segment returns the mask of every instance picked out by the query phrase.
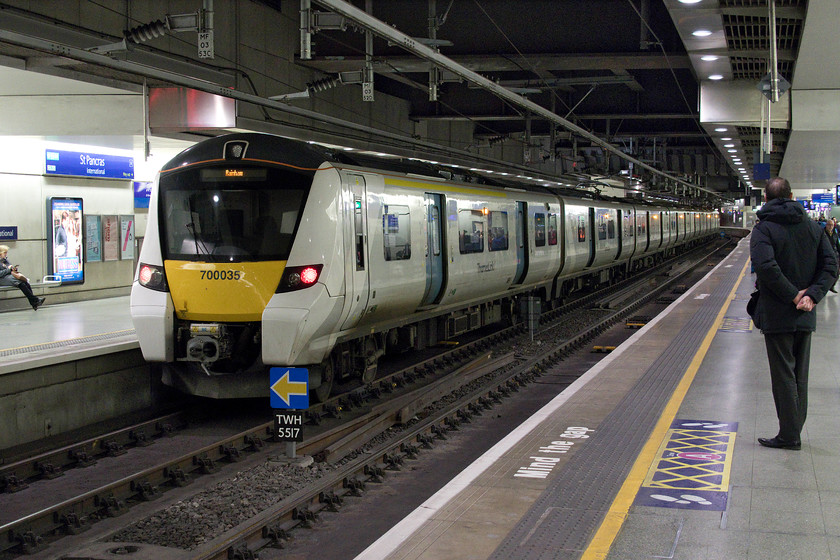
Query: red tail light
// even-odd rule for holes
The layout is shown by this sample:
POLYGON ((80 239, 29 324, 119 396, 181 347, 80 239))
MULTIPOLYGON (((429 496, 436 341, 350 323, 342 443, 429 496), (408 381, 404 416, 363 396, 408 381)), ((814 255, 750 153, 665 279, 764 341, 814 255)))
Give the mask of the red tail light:
POLYGON ((278 287, 276 293, 288 292, 306 288, 316 284, 320 276, 323 265, 306 265, 308 266, 288 267, 285 269, 278 287))
POLYGON ((308 285, 314 284, 318 280, 319 272, 315 268, 311 267, 307 267, 301 271, 300 275, 300 279, 303 284, 308 285))
POLYGON ((140 263, 138 279, 140 285, 153 290, 164 292, 168 291, 168 287, 163 267, 159 266, 140 263))

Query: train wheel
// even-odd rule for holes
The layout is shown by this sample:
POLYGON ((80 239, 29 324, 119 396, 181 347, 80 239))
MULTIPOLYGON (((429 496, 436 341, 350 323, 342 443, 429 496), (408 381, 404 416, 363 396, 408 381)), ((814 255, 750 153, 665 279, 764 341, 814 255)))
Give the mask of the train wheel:
POLYGON ((320 385, 311 391, 310 394, 315 402, 325 402, 329 397, 332 389, 335 376, 335 370, 331 359, 328 358, 318 366, 316 366, 320 373, 321 381, 320 385))

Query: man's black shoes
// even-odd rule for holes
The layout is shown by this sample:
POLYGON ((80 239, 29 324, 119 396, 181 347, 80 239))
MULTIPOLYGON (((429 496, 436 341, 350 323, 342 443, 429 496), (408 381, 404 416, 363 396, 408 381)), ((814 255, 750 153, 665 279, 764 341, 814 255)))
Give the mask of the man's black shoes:
POLYGON ((45 301, 45 298, 41 297, 42 298, 38 298, 36 302, 32 305, 33 310, 37 310, 40 306, 42 306, 45 301))
POLYGON ((800 450, 801 448, 801 441, 787 441, 776 436, 772 438, 758 438, 759 444, 766 447, 783 449, 800 450))

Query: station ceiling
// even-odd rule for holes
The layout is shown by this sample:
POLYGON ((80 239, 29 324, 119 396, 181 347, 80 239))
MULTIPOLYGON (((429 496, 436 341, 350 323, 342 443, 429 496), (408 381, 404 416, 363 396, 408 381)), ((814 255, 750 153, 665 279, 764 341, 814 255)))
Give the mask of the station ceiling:
MULTIPOLYGON (((660 171, 734 199, 749 193, 749 172, 760 159, 761 127, 750 119, 734 122, 725 135, 715 132, 715 123, 701 123, 701 86, 716 74, 723 80, 756 86, 770 69, 771 50, 768 0, 482 0, 353 0, 347 4, 369 11, 371 17, 435 49, 454 63, 546 109, 587 134, 581 135, 448 71, 432 72, 432 63, 374 34, 366 57, 366 34, 357 22, 324 18, 312 38, 312 57, 296 57, 297 64, 319 72, 326 79, 309 84, 313 93, 367 66, 373 71, 375 91, 406 99, 410 104, 410 118, 418 123, 461 122, 473 126, 475 142, 465 149, 479 154, 500 146, 528 151, 528 158, 561 161, 568 172, 609 177, 627 173, 627 164, 598 149, 591 136, 660 171), (734 164, 722 138, 733 138, 741 162, 734 164), (701 25, 713 31, 707 38, 691 35, 701 25)), ((774 0, 778 73, 785 81, 794 82, 800 46, 805 27, 808 0, 774 0)), ((0 35, 0 57, 26 60, 27 67, 49 72, 50 58, 17 44, 5 43, 0 35)), ((770 176, 779 174, 790 134, 790 124, 772 129, 772 144, 763 159, 770 165, 770 176)), ((130 78, 123 73, 76 62, 65 75, 95 73, 116 83, 130 78)), ((289 16, 296 16, 309 0, 257 0, 289 16)), ((312 9, 320 13, 329 12, 325 2, 311 0, 312 9)), ((56 40, 74 42, 57 26, 56 40)), ((347 95, 362 95, 357 83, 347 88, 347 95)), ((169 60, 169 70, 178 71, 177 64, 169 60)), ((814 4, 836 0, 809 0, 814 4)), ((801 161, 809 154, 797 153, 801 161)))
MULTIPOLYGON (((516 0, 439 0, 435 1, 395 0, 371 3, 372 16, 421 41, 432 39, 440 52, 457 63, 521 95, 656 168, 737 198, 748 191, 744 175, 732 161, 720 138, 733 138, 742 156, 739 164, 749 171, 760 159, 761 128, 758 122, 733 123, 726 135, 714 134, 714 125, 704 127, 700 121, 700 83, 712 76, 756 84, 768 74, 770 66, 769 11, 767 0, 516 0), (696 37, 691 33, 704 24, 712 30, 711 37, 696 37)), ((543 139, 538 157, 574 160, 574 171, 611 176, 617 172, 616 164, 590 156, 585 139, 450 74, 430 75, 430 62, 407 54, 401 47, 377 38, 369 54, 376 77, 376 89, 411 100, 411 118, 420 121, 457 121, 473 123, 477 149, 499 143, 519 145, 526 149, 543 139)), ((324 29, 316 34, 312 58, 300 63, 330 75, 357 70, 365 65, 365 36, 360 32, 324 29)), ((775 0, 778 72, 788 82, 792 81, 808 0, 775 0)), ((779 173, 789 131, 773 128, 772 146, 763 156, 772 176, 779 173)), ((363 9, 366 2, 358 0, 352 3, 363 9)), ((264 0, 277 8, 283 2, 264 0)))

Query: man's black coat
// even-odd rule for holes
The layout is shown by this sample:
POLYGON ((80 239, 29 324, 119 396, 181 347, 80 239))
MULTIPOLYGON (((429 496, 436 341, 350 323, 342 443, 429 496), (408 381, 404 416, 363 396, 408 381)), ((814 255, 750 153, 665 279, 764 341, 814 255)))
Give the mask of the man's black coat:
POLYGON ((814 331, 816 327, 816 313, 797 310, 793 301, 799 291, 806 288, 806 294, 817 304, 837 279, 838 266, 836 256, 820 226, 808 217, 801 203, 793 200, 777 198, 766 203, 756 214, 760 220, 751 233, 750 253, 760 292, 757 323, 765 333, 778 333, 800 331, 814 331))

